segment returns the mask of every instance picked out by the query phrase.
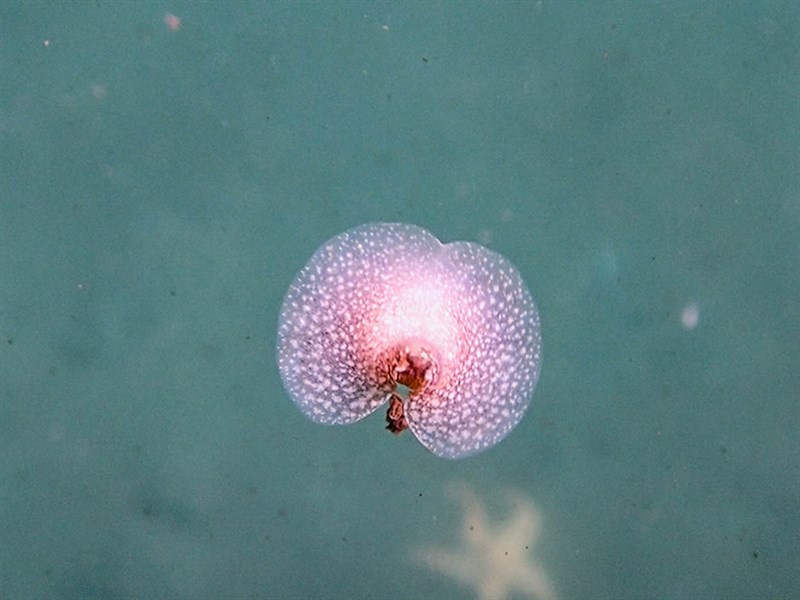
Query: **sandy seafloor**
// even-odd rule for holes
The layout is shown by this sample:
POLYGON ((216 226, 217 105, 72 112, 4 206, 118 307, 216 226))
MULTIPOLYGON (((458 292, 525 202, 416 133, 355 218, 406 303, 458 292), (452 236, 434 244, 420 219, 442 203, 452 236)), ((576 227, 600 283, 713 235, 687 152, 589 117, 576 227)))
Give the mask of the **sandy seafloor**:
POLYGON ((424 548, 460 548, 463 514, 446 492, 451 483, 468 486, 485 506, 494 531, 509 521, 508 489, 540 511, 541 531, 522 557, 543 569, 561 599, 787 599, 800 588, 800 107, 800 20, 797 2, 528 3, 4 3, 0 4, 0 597, 7 599, 470 598, 479 591, 422 565, 424 548), (384 431, 382 411, 347 428, 316 426, 299 413, 282 387, 275 361, 277 312, 290 280, 324 239, 368 220, 421 224, 444 241, 477 240, 516 263, 542 312, 543 372, 526 417, 505 441, 483 454, 456 463, 432 456, 408 434, 395 438, 384 431))

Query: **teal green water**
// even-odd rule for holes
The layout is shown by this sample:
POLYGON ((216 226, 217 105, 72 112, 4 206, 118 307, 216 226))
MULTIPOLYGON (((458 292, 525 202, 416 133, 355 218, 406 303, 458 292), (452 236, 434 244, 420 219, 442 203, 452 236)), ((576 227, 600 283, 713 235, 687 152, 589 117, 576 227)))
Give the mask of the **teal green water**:
POLYGON ((507 565, 540 565, 560 599, 789 598, 800 586, 800 15, 796 2, 543 3, 412 3, 1 3, 0 14, 0 597, 5 599, 176 598, 469 598, 507 565), (541 377, 527 415, 509 438, 485 453, 456 462, 435 458, 409 435, 390 436, 380 413, 345 428, 316 426, 297 410, 280 384, 274 353, 278 309, 289 282, 324 239, 368 221, 404 221, 423 226, 444 241, 475 240, 510 258, 523 274, 541 311, 544 357, 541 377), (485 504, 494 538, 493 560, 470 559, 471 586, 424 565, 425 548, 469 548, 462 540, 462 511, 446 491, 460 482, 485 504), (533 504, 542 518, 539 539, 500 536, 514 509, 533 504))

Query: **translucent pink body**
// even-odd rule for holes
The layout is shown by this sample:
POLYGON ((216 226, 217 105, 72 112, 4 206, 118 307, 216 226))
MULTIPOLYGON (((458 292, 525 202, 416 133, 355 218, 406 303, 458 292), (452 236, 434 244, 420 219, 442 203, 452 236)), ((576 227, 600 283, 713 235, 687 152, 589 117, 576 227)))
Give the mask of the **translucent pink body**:
POLYGON ((540 323, 537 309, 518 271, 504 257, 472 242, 442 243, 424 229, 408 224, 372 223, 344 232, 323 244, 292 282, 281 308, 278 336, 278 363, 283 383, 296 405, 313 421, 325 424, 348 424, 363 418, 385 403, 397 386, 381 364, 394 348, 419 349, 432 364, 420 389, 411 391, 403 404, 409 428, 424 446, 441 457, 461 458, 485 449, 501 441, 522 419, 539 376, 541 357, 540 323))

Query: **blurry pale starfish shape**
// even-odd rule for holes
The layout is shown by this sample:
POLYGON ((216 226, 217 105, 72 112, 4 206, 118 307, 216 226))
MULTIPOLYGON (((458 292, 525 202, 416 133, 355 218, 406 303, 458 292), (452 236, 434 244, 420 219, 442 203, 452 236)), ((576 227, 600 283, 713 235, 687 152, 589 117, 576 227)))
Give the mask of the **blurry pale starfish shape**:
POLYGON ((533 547, 540 533, 541 523, 540 514, 528 498, 517 492, 508 492, 507 501, 513 508, 512 514, 494 527, 489 521, 484 505, 470 489, 463 485, 450 488, 450 494, 462 507, 464 514, 461 533, 462 545, 452 549, 428 547, 414 553, 414 559, 422 562, 431 569, 474 589, 479 600, 501 600, 509 598, 523 597, 538 600, 555 600, 557 596, 554 587, 542 567, 533 558, 533 547))

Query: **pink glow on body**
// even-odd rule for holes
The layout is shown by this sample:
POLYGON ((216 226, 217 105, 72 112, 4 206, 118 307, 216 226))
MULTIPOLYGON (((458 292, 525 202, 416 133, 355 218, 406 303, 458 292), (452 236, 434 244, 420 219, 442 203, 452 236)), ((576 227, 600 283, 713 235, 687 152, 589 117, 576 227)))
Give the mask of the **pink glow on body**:
POLYGON ((404 403, 409 429, 432 453, 448 458, 461 458, 485 449, 502 440, 523 417, 539 375, 541 344, 538 311, 517 270, 503 257, 479 245, 466 242, 443 244, 426 230, 412 225, 373 223, 347 231, 324 243, 293 281, 281 307, 278 337, 278 361, 283 383, 298 407, 313 421, 325 424, 345 424, 358 421, 386 403, 397 385, 380 369, 381 361, 396 348, 424 348, 434 359, 435 367, 428 374, 431 380, 420 389, 411 391, 404 403))

